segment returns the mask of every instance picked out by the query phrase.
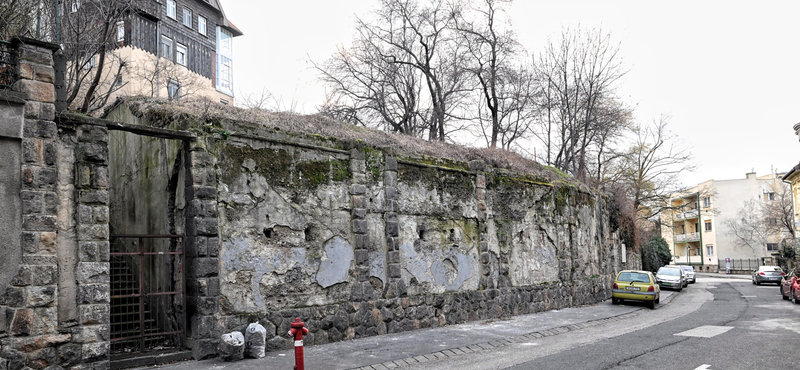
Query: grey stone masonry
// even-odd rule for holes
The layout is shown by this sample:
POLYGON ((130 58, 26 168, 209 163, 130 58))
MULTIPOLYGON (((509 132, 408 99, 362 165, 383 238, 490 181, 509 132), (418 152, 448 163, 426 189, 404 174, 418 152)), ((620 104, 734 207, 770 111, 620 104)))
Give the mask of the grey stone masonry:
POLYGON ((350 195, 352 199, 352 229, 354 236, 354 247, 355 269, 356 278, 351 291, 351 300, 357 301, 375 299, 376 293, 373 287, 369 282, 370 273, 369 258, 369 241, 367 214, 368 202, 365 185, 366 179, 366 155, 362 149, 352 149, 350 155, 350 168, 352 175, 350 189, 350 195))
POLYGON ((219 316, 219 241, 218 232, 219 226, 216 205, 217 197, 215 168, 216 159, 205 150, 205 141, 199 140, 191 143, 183 142, 186 170, 186 202, 189 207, 186 217, 186 248, 185 255, 187 267, 187 311, 190 315, 187 336, 188 346, 192 348, 192 356, 198 360, 208 358, 216 355, 220 337, 223 331, 219 316))
POLYGON ((384 183, 384 195, 385 199, 384 204, 385 235, 387 244, 387 254, 386 258, 387 266, 387 282, 385 292, 385 298, 396 298, 406 296, 406 291, 405 284, 401 277, 401 257, 399 245, 399 223, 397 213, 399 210, 397 203, 398 196, 397 183, 397 157, 386 154, 385 160, 384 183))

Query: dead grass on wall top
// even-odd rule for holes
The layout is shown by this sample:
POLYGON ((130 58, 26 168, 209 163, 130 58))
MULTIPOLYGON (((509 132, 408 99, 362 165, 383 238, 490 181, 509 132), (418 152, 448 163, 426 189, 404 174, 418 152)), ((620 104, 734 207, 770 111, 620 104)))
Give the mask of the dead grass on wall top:
POLYGON ((438 158, 465 163, 474 160, 481 160, 488 166, 504 169, 557 183, 568 184, 583 187, 574 178, 552 168, 544 166, 515 152, 499 149, 469 147, 461 145, 427 140, 400 134, 386 132, 379 130, 337 121, 318 114, 306 115, 284 112, 274 112, 258 109, 248 109, 219 104, 206 99, 183 100, 169 103, 149 98, 127 98, 118 100, 116 105, 124 103, 137 115, 153 114, 161 117, 184 118, 188 117, 208 122, 231 120, 251 125, 258 125, 300 135, 314 135, 352 142, 362 142, 366 145, 378 149, 392 151, 400 156, 433 159, 438 158))

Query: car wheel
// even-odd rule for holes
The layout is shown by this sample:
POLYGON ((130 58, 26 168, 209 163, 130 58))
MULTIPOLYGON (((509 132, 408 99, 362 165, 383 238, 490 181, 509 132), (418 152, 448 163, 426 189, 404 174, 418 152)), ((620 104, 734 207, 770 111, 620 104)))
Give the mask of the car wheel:
POLYGON ((611 299, 612 304, 616 305, 617 304, 620 302, 620 299, 612 297, 612 301, 611 299))
POLYGON ((757 284, 756 283, 756 282, 755 278, 752 278, 751 280, 753 285, 757 284))
POLYGON ((683 289, 682 285, 681 287, 676 290, 679 292, 681 292, 683 289))
POLYGON ((797 299, 794 291, 792 291, 792 294, 791 299, 792 303, 797 304, 798 304, 798 300, 797 299))
POLYGON ((660 296, 657 296, 655 300, 656 305, 657 304, 660 304, 660 296))
POLYGON ((653 309, 655 309, 655 302, 654 300, 652 301, 647 301, 646 303, 648 308, 653 309))
POLYGON ((783 294, 782 288, 780 292, 783 300, 788 300, 790 299, 787 295, 783 294))
POLYGON ((756 282, 756 285, 760 286, 761 282, 758 280, 756 280, 755 284, 756 282))

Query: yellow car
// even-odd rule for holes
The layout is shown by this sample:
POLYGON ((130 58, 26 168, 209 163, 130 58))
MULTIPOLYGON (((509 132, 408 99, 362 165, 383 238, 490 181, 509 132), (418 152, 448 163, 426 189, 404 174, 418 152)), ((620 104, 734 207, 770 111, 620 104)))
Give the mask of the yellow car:
POLYGON ((660 302, 660 288, 655 278, 650 271, 622 270, 617 276, 613 284, 612 297, 612 304, 617 304, 623 300, 633 300, 644 301, 649 308, 654 309, 656 304, 660 302))

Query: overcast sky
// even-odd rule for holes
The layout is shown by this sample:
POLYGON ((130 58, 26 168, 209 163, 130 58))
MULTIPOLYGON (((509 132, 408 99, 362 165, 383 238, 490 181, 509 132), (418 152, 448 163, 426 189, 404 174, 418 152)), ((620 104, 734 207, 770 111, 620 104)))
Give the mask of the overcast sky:
MULTIPOLYGON (((800 120, 800 72, 800 1, 613 1, 607 0, 573 1, 568 0, 546 1, 517 0, 511 10, 513 26, 523 46, 531 53, 537 53, 550 37, 557 35, 563 27, 604 28, 621 44, 621 54, 630 71, 619 84, 619 91, 626 102, 635 106, 637 120, 648 121, 662 114, 672 115, 670 126, 693 151, 699 169, 683 178, 688 186, 710 179, 720 180, 744 178, 746 172, 755 170, 760 176, 774 170, 787 171, 800 161, 800 144, 791 127, 800 120)), ((296 0, 281 2, 262 2, 222 0, 226 15, 245 35, 234 39, 234 80, 237 96, 266 89, 282 100, 283 107, 312 114, 325 96, 308 59, 321 62, 331 56, 338 46, 347 46, 352 38, 355 16, 368 17, 378 0, 296 0)))

